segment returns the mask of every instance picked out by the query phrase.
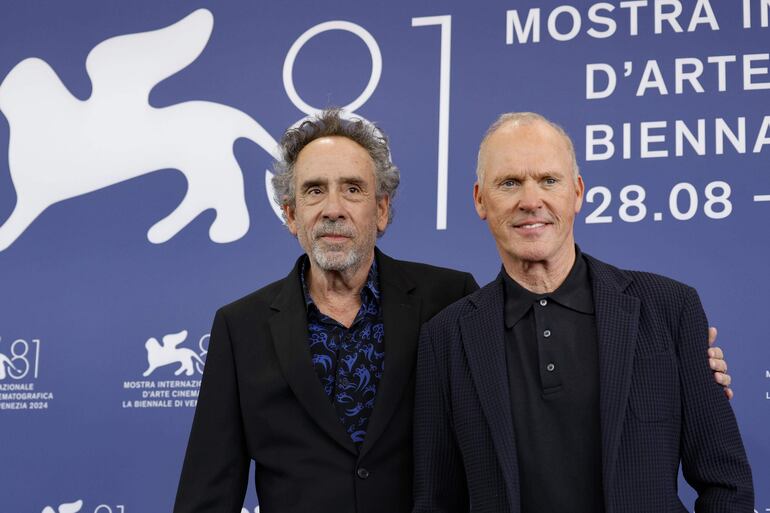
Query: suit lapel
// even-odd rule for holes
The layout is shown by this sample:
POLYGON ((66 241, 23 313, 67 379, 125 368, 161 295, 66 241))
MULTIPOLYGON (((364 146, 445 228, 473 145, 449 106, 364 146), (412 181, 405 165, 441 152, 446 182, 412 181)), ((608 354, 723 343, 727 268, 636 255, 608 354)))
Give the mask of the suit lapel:
POLYGON ((414 369, 416 358, 416 348, 420 326, 420 299, 411 293, 415 287, 414 283, 404 274, 396 261, 376 250, 382 300, 381 304, 384 326, 385 350, 384 371, 378 386, 374 409, 368 424, 367 431, 361 450, 361 456, 366 454, 385 430, 392 416, 400 404, 414 369))
POLYGON ((299 276, 299 261, 291 273, 283 281, 283 287, 270 307, 277 312, 269 320, 273 341, 280 365, 286 379, 297 398, 313 420, 331 437, 346 449, 355 454, 357 450, 337 416, 329 397, 324 392, 317 374, 312 364, 309 350, 306 313, 299 276))
POLYGON ((489 425, 497 455, 505 478, 510 504, 515 505, 519 503, 519 481, 509 385, 505 355, 503 310, 504 295, 502 282, 499 278, 468 298, 478 308, 460 320, 460 327, 463 346, 467 355, 471 375, 477 390, 481 405, 489 425))
POLYGON ((593 288, 599 349, 600 416, 602 443, 602 462, 605 496, 611 488, 624 419, 626 414, 628 397, 630 388, 640 312, 640 300, 623 292, 630 282, 628 275, 617 269, 587 256, 591 273, 593 288))

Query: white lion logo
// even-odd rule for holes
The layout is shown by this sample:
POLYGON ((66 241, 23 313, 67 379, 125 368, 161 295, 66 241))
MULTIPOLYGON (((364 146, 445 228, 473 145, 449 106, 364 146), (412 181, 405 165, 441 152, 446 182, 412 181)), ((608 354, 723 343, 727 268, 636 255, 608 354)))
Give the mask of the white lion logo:
POLYGON ((194 365, 197 361, 202 367, 204 363, 198 355, 192 350, 188 348, 178 348, 177 346, 187 338, 188 332, 185 330, 177 333, 165 335, 162 339, 162 345, 156 338, 152 337, 146 341, 145 346, 147 350, 148 369, 142 375, 146 377, 150 375, 157 368, 175 363, 179 363, 180 367, 173 373, 178 376, 183 372, 188 376, 193 376, 195 368, 194 365))
POLYGON ((95 46, 86 59, 86 69, 92 83, 92 95, 84 102, 73 96, 46 61, 36 58, 24 59, 11 70, 0 85, 0 108, 10 125, 9 167, 17 198, 13 212, 0 228, 0 252, 11 245, 44 210, 56 203, 161 169, 176 169, 184 174, 189 185, 183 201, 167 216, 149 229, 147 236, 152 243, 166 243, 206 209, 214 209, 217 215, 209 230, 211 240, 220 243, 232 242, 244 236, 249 226, 242 172, 233 154, 233 144, 238 137, 252 140, 276 158, 277 145, 273 137, 247 114, 226 105, 205 101, 190 101, 156 109, 149 104, 149 95, 154 86, 191 64, 205 48, 213 28, 213 15, 207 9, 198 9, 173 25, 158 30, 110 38, 95 46))
POLYGON ((7 371, 7 369, 11 369, 18 372, 19 370, 14 365, 11 359, 4 354, 0 352, 0 380, 4 380, 10 373, 10 370, 7 371))
POLYGON ((54 510, 51 506, 47 506, 43 509, 42 513, 79 513, 83 505, 83 500, 79 500, 74 502, 61 504, 58 508, 58 510, 54 510))

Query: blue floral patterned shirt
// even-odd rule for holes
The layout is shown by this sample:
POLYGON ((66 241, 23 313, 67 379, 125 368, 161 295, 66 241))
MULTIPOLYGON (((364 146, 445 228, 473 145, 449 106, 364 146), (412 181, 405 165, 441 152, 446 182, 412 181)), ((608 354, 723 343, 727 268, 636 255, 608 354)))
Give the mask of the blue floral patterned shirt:
POLYGON ((357 446, 363 442, 374 405, 378 385, 384 369, 384 331, 376 259, 372 264, 365 285, 360 292, 361 306, 351 326, 347 328, 332 318, 320 312, 310 296, 305 281, 305 273, 308 263, 306 258, 301 267, 301 280, 307 311, 309 346, 313 365, 318 375, 325 392, 333 403, 338 415, 348 434, 357 446))

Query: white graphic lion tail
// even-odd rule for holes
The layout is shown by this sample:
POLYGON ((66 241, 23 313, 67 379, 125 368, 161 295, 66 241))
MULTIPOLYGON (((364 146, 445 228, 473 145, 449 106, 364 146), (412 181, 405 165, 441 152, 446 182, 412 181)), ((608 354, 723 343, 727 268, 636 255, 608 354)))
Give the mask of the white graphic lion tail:
POLYGON ((205 366, 205 363, 197 353, 193 352, 192 355, 193 359, 197 361, 201 366, 205 366))
POLYGON ((238 115, 237 125, 235 127, 235 136, 239 138, 245 138, 257 144, 267 152, 276 160, 280 157, 278 150, 278 144, 274 138, 254 119, 248 115, 240 111, 236 111, 238 115))
MULTIPOLYGON (((246 138, 256 143, 271 155, 275 160, 279 160, 281 156, 278 143, 257 121, 242 112, 238 111, 241 116, 238 125, 237 137, 246 138)), ((281 207, 275 199, 274 190, 272 184, 273 173, 269 169, 265 169, 265 189, 268 201, 276 216, 283 222, 283 216, 281 207)))

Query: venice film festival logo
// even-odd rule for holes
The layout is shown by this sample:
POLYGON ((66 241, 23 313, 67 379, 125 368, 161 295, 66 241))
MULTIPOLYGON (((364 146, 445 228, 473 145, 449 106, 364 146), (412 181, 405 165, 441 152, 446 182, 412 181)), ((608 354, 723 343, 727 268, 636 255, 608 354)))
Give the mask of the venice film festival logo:
POLYGON ((26 339, 17 339, 9 344, 7 350, 8 354, 2 353, 3 339, 4 338, 0 337, 0 382, 7 379, 14 380, 23 380, 29 378, 37 379, 39 371, 39 363, 41 342, 40 339, 24 340, 26 339))
POLYGON ((175 370, 174 375, 177 376, 183 373, 186 376, 192 376, 196 369, 202 374, 204 362, 200 357, 206 354, 206 350, 201 346, 202 355, 200 356, 191 349, 177 347, 186 339, 188 334, 186 330, 180 332, 166 335, 162 337, 162 343, 159 343, 157 339, 153 337, 149 338, 145 343, 145 347, 147 351, 148 368, 143 374, 144 377, 148 377, 158 368, 168 365, 179 364, 180 366, 175 370))
MULTIPOLYGON (((216 214, 208 232, 212 242, 229 243, 246 235, 250 222, 246 203, 242 171, 233 153, 233 143, 240 138, 250 139, 276 159, 279 148, 274 138, 250 115, 227 105, 206 101, 188 101, 156 109, 148 103, 154 86, 192 64, 205 49, 214 27, 213 14, 200 8, 172 25, 157 30, 111 37, 95 46, 87 56, 85 67, 92 84, 92 95, 84 101, 72 95, 51 66, 40 58, 26 58, 12 68, 0 85, 0 110, 8 120, 11 136, 9 142, 9 169, 17 200, 11 215, 0 226, 0 251, 7 249, 50 206, 160 169, 178 169, 185 177, 189 186, 181 203, 167 216, 148 229, 147 238, 151 243, 163 243, 172 238, 204 211, 212 208, 216 214)), ((366 102, 378 84, 382 67, 381 53, 375 39, 363 28, 347 21, 330 21, 314 26, 297 39, 288 52, 283 69, 284 88, 292 102, 307 115, 319 112, 300 98, 293 84, 293 65, 298 52, 309 39, 328 30, 345 30, 364 40, 373 59, 369 83, 359 97, 344 108, 351 113, 366 102)), ((280 220, 282 213, 273 198, 270 171, 265 170, 265 186, 269 202, 280 220)))
MULTIPOLYGON (((77 500, 75 501, 61 504, 55 509, 51 506, 46 506, 41 513, 84 513, 83 507, 84 505, 84 500, 77 500)), ((126 509, 124 505, 118 505, 112 506, 105 504, 99 504, 93 511, 93 513, 125 513, 126 509)), ((261 509, 257 506, 251 510, 244 507, 241 509, 241 513, 259 513, 261 509)))
POLYGON ((52 506, 46 506, 41 513, 85 513, 88 511, 91 513, 124 513, 127 511, 125 505, 116 505, 112 506, 108 504, 99 504, 92 510, 88 509, 84 509, 84 501, 81 499, 75 501, 61 504, 56 509, 52 506))
POLYGON ((40 339, 26 339, 18 338, 7 344, 0 336, 0 410, 47 410, 54 397, 53 392, 38 390, 36 382, 40 374, 41 348, 42 344, 40 339))
POLYGON ((56 510, 51 506, 46 506, 42 511, 42 513, 80 513, 82 509, 83 505, 83 500, 78 500, 73 502, 60 504, 56 510))
POLYGON ((147 367, 142 374, 143 380, 125 380, 122 387, 127 395, 122 400, 122 408, 190 408, 196 406, 201 377, 204 368, 210 335, 206 334, 197 339, 197 348, 181 347, 188 339, 188 330, 163 335, 159 341, 156 337, 147 338, 144 345, 146 352, 147 367))

